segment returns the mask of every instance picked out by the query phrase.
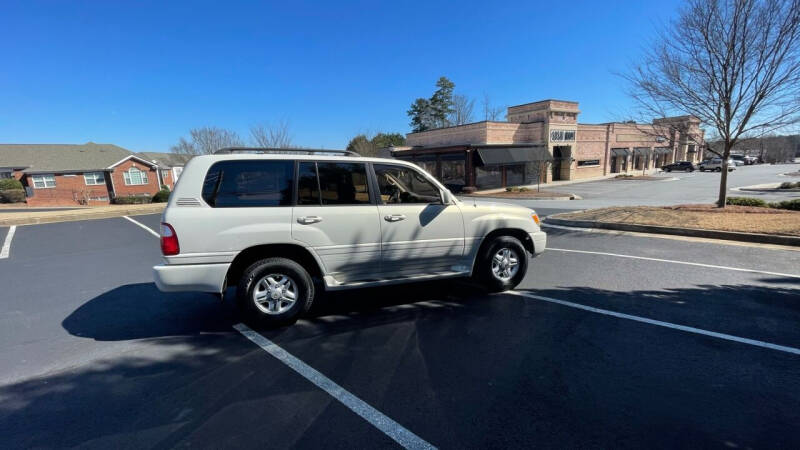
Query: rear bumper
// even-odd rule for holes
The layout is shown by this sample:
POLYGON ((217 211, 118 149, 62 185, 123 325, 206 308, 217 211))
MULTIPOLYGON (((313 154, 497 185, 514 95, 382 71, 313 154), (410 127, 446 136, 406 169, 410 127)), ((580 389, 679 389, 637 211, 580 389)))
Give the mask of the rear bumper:
POLYGON ((153 275, 155 283, 159 290, 163 292, 195 291, 219 293, 223 290, 228 269, 230 265, 228 262, 221 264, 166 265, 162 264, 153 267, 153 275))
POLYGON ((541 254, 546 248, 547 235, 544 231, 540 231, 532 233, 529 233, 531 237, 533 243, 534 249, 534 256, 541 254))

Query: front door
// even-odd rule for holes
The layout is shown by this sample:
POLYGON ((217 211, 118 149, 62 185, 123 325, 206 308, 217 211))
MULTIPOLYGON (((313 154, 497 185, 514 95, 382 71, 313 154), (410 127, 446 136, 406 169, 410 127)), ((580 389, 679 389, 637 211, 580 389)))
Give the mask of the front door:
POLYGON ((464 252, 464 227, 461 212, 457 205, 442 205, 440 189, 420 172, 407 166, 388 164, 374 164, 380 197, 378 206, 381 228, 381 248, 382 272, 385 278, 394 278, 430 275, 456 271, 467 271, 467 267, 458 267, 464 252))
POLYGON ((562 159, 560 147, 554 147, 553 151, 552 174, 552 181, 557 181, 561 180, 561 163, 562 159))
POLYGON ((365 163, 319 162, 300 162, 299 164, 297 206, 293 207, 292 228, 292 237, 309 245, 321 260, 326 274, 331 276, 338 282, 347 282, 373 280, 379 278, 378 268, 380 263, 380 225, 378 217, 378 208, 372 201, 365 163))

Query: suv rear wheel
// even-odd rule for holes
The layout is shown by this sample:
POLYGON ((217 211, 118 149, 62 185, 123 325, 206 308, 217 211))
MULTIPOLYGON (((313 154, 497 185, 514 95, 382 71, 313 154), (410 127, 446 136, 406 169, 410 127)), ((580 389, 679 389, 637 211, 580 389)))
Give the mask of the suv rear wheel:
POLYGON ((247 268, 237 286, 237 304, 245 320, 260 325, 278 326, 292 324, 304 313, 310 309, 314 298, 314 285, 308 272, 298 263, 290 259, 277 257, 259 260, 247 268))
POLYGON ((511 236, 500 236, 493 239, 480 255, 473 275, 476 280, 482 284, 491 292, 499 292, 513 289, 522 281, 527 271, 528 254, 519 240, 511 236))

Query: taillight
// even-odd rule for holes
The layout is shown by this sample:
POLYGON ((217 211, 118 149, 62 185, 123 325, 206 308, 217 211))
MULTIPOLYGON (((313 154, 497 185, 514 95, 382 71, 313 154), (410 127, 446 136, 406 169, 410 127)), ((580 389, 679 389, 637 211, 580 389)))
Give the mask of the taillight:
POLYGON ((179 254, 180 250, 178 238, 173 227, 166 223, 161 223, 161 251, 164 256, 170 256, 179 254))

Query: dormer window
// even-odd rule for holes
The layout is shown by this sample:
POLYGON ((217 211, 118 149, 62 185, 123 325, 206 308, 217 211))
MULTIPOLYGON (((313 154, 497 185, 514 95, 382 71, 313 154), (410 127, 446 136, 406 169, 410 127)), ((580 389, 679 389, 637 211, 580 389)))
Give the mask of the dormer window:
POLYGON ((131 167, 127 172, 123 172, 124 181, 125 185, 143 185, 148 184, 148 180, 147 173, 135 167, 131 167))

